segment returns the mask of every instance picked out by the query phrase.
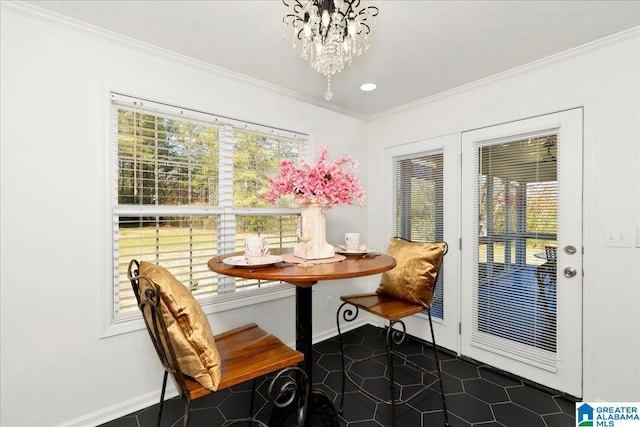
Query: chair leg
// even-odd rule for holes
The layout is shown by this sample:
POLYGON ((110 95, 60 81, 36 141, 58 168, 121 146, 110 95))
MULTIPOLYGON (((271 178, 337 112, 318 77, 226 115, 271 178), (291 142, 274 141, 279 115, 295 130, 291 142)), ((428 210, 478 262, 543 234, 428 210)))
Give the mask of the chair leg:
MULTIPOLYGON (((338 333, 338 337, 339 341, 341 358, 342 378, 340 397, 340 402, 338 410, 338 414, 343 414, 343 409, 345 389, 346 376, 345 371, 345 366, 344 345, 343 343, 340 325, 340 315, 344 306, 352 304, 345 302, 338 308, 336 315, 336 322, 338 333)), ((352 321, 357 317, 359 308, 355 307, 355 312, 350 308, 344 311, 343 316, 346 321, 352 321)))
POLYGON ((249 416, 252 417, 254 416, 254 405, 257 379, 255 377, 252 381, 252 389, 250 401, 250 412, 249 416))
POLYGON ((439 360, 436 343, 432 320, 431 311, 427 309, 433 348, 435 361, 436 365, 437 375, 440 387, 440 391, 443 407, 445 420, 444 427, 450 427, 448 412, 446 406, 445 396, 442 378, 440 362, 439 360))
POLYGON ((389 372, 390 404, 391 402, 391 427, 396 427, 396 410, 395 387, 394 371, 393 354, 393 337, 392 339, 393 331, 393 326, 395 322, 390 320, 386 336, 386 343, 387 361, 389 372))
POLYGON ((158 412, 157 419, 157 427, 160 427, 163 409, 164 399, 167 381, 168 373, 165 369, 164 373, 163 382, 162 386, 160 399, 158 412))
POLYGON ((190 418, 190 408, 191 400, 189 396, 186 397, 185 410, 183 426, 183 427, 187 427, 189 426, 190 418))

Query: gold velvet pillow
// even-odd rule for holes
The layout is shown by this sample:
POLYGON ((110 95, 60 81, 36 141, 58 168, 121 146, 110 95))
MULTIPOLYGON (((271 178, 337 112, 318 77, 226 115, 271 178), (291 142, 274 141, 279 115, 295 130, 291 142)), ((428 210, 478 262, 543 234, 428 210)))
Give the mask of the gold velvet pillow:
POLYGON ((185 286, 163 267, 150 263, 142 261, 139 268, 140 275, 148 278, 156 287, 163 303, 160 307, 164 320, 175 350, 180 370, 185 374, 192 377, 205 387, 215 392, 219 385, 221 376, 220 359, 209 323, 200 305, 185 286))
POLYGON ((446 243, 429 243, 411 242, 393 237, 386 252, 396 260, 396 267, 382 274, 380 285, 376 292, 422 305, 426 308, 430 308, 439 266, 446 250, 446 243))

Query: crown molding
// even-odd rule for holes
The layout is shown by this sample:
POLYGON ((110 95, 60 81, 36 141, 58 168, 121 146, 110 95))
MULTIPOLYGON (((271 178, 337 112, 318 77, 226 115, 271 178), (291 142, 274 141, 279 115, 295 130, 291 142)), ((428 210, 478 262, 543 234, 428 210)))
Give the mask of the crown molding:
POLYGON ((370 121, 382 118, 418 107, 439 101, 456 95, 500 80, 505 78, 512 77, 553 64, 566 60, 569 58, 586 54, 620 42, 635 38, 640 42, 640 26, 632 28, 576 47, 532 62, 473 82, 424 98, 415 101, 401 106, 368 116, 366 119, 370 121))
POLYGON ((361 113, 320 100, 237 72, 183 55, 170 50, 161 48, 146 42, 119 34, 94 25, 29 4, 22 1, 3 1, 0 4, 3 11, 12 11, 73 30, 86 35, 97 37, 131 48, 139 49, 147 53, 192 67, 201 69, 239 82, 256 86, 269 91, 304 103, 363 120, 369 117, 361 113))
POLYGON ((1 8, 33 17, 77 31, 84 34, 98 37, 118 43, 124 46, 143 50, 148 53, 187 65, 205 70, 236 81, 256 86, 269 91, 304 103, 362 120, 372 121, 428 104, 436 102, 469 90, 486 85, 504 78, 516 76, 555 63, 562 61, 574 56, 582 55, 625 40, 635 38, 640 40, 640 26, 635 27, 571 49, 529 63, 467 84, 381 112, 368 115, 346 108, 297 92, 208 63, 129 37, 47 10, 16 0, 16 1, 0 1, 1 8))

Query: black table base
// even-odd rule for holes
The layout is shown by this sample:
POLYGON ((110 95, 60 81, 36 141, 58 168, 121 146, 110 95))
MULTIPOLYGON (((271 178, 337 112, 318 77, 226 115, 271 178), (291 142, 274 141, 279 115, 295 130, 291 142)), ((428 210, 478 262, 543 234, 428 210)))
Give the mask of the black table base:
MULTIPOLYGON (((312 337, 312 287, 296 286, 296 349, 304 354, 303 368, 307 374, 310 381, 313 381, 313 360, 312 337)), ((306 426, 316 426, 339 427, 341 426, 336 409, 332 401, 320 390, 312 390, 312 395, 308 402, 308 406, 306 426)))

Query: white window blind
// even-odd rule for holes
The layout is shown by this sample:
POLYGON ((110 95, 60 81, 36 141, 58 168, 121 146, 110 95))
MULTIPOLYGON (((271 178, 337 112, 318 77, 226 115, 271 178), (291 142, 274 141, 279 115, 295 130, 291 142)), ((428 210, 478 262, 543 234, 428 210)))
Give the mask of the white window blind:
MULTIPOLYGON (((394 235, 410 240, 425 242, 443 242, 444 229, 443 178, 444 174, 442 149, 434 152, 395 159, 395 196, 394 200, 395 226, 394 235)), ((443 289, 442 285, 445 273, 445 266, 443 263, 436 288, 431 309, 433 316, 442 319, 444 314, 443 308, 443 289)))
POLYGON ((262 281, 219 276, 208 269, 207 261, 218 254, 242 250, 246 236, 259 234, 268 239, 272 248, 290 247, 295 244, 298 213, 294 206, 283 205, 276 207, 268 205, 257 196, 267 178, 276 174, 281 160, 285 158, 295 159, 306 154, 308 139, 306 135, 177 107, 112 93, 113 137, 113 315, 116 322, 138 316, 135 299, 125 273, 129 262, 133 258, 156 263, 167 268, 203 303, 243 296, 243 292, 271 292, 276 284, 262 281))
POLYGON ((548 131, 535 134, 514 137, 510 139, 477 143, 474 169, 477 171, 475 219, 477 217, 478 243, 474 248, 476 267, 474 271, 474 330, 472 343, 504 353, 549 370, 555 370, 556 328, 556 252, 558 187, 557 174, 558 132, 548 131))

